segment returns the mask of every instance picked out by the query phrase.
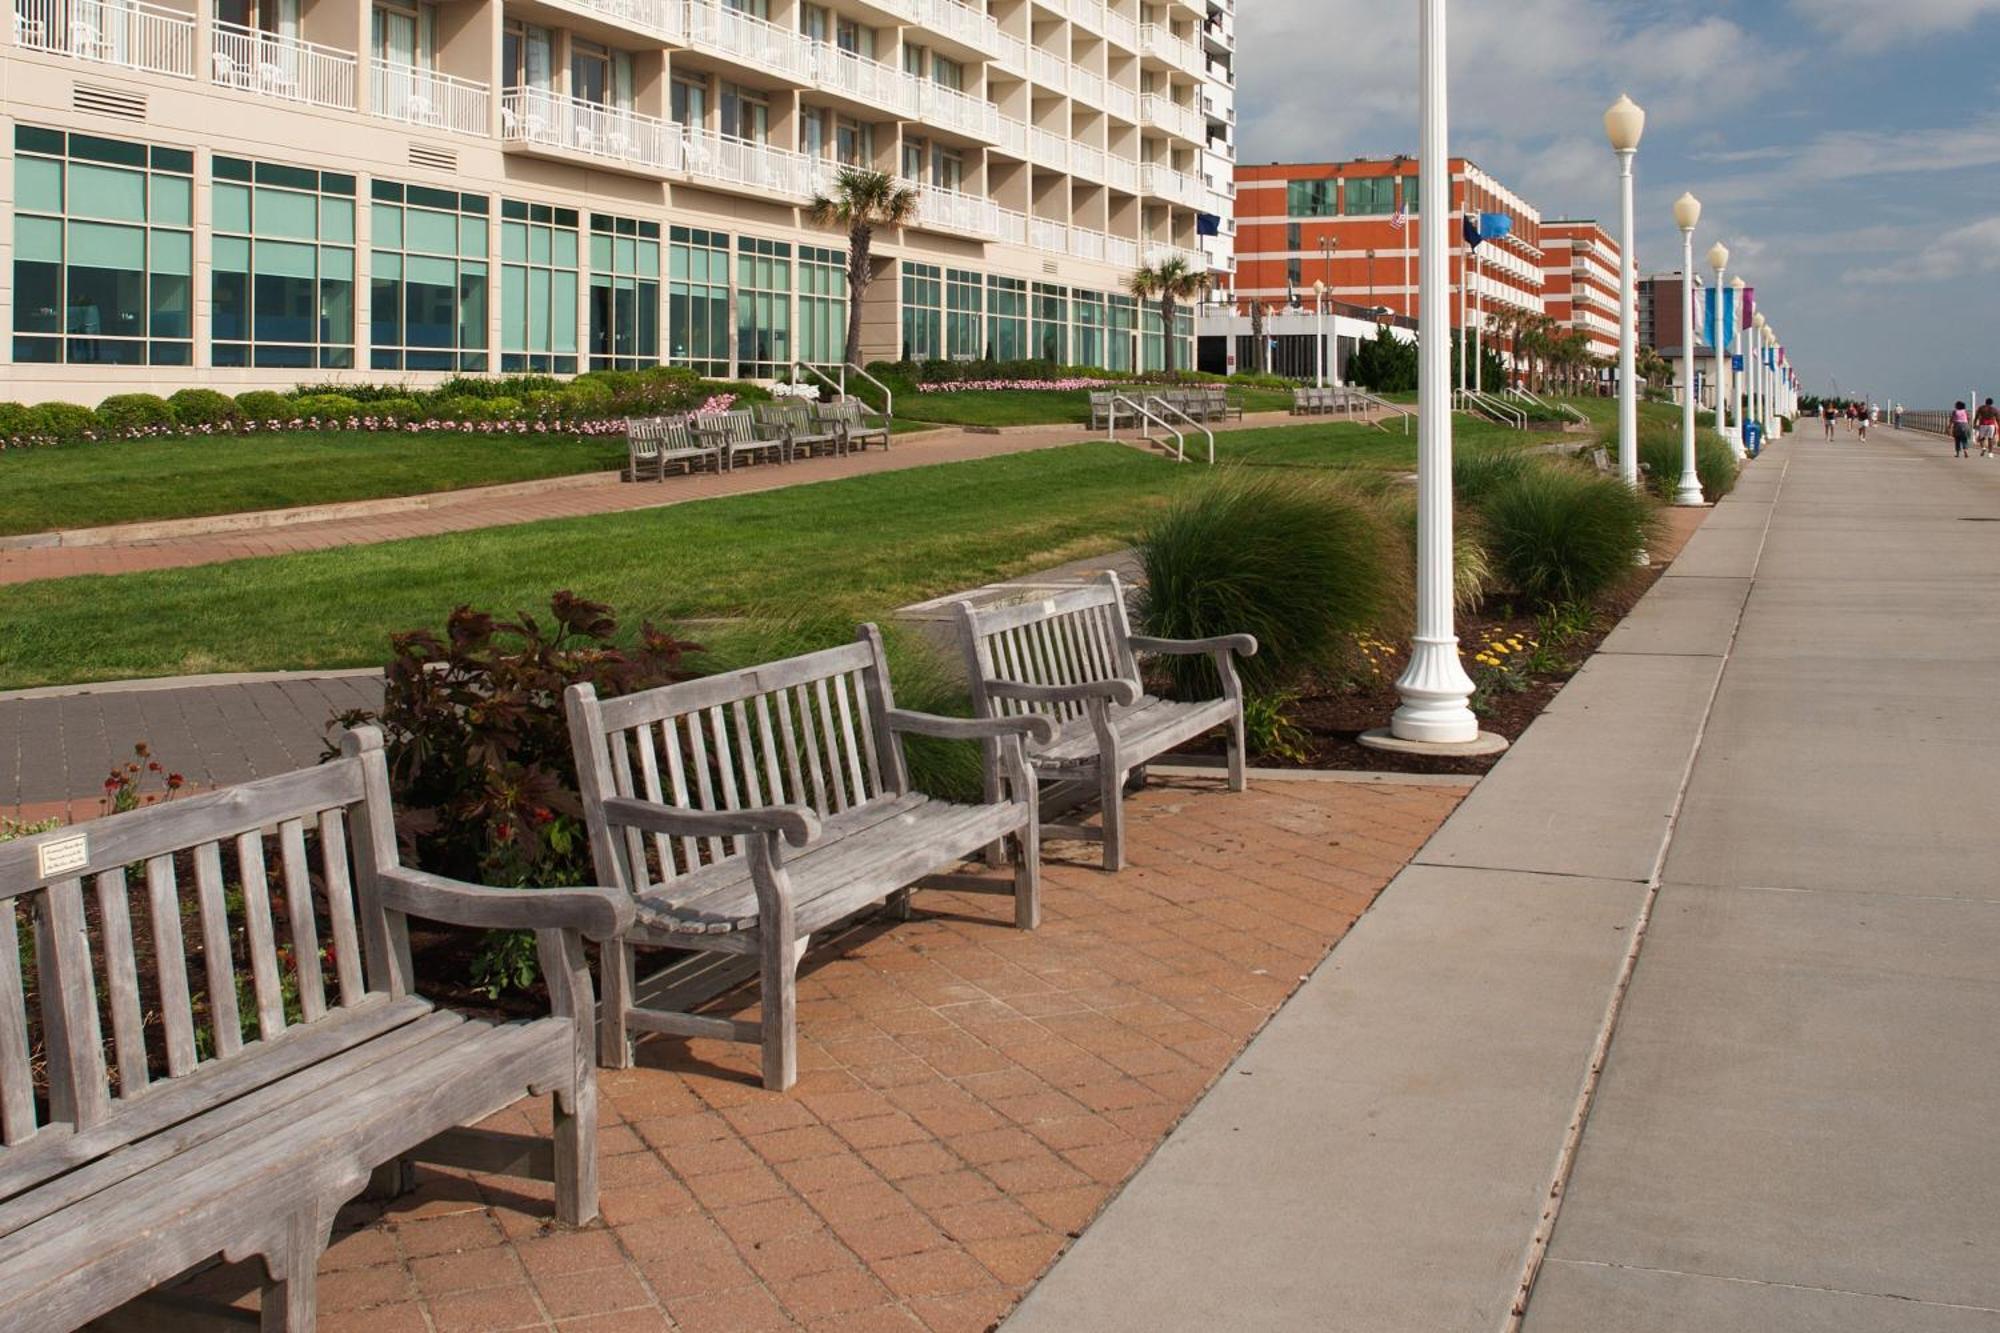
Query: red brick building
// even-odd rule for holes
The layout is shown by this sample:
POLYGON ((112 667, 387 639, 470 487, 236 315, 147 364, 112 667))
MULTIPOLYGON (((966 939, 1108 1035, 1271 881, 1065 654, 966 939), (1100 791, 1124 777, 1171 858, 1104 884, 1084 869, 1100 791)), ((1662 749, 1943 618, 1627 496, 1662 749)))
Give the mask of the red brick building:
MULTIPOLYGON (((1313 164, 1238 164, 1236 171, 1237 268, 1230 297, 1240 306, 1253 299, 1267 304, 1297 301, 1310 308, 1315 281, 1325 281, 1331 297, 1350 305, 1416 317, 1419 164, 1413 156, 1313 164)), ((1481 301, 1489 311, 1506 306, 1542 313, 1544 306, 1543 226, 1538 210, 1467 159, 1451 159, 1453 326, 1461 324, 1458 296, 1467 267, 1461 219, 1465 212, 1506 213, 1513 221, 1512 235, 1480 246, 1471 297, 1474 324, 1481 301)))
POLYGON ((1541 225, 1545 313, 1560 325, 1588 336, 1594 354, 1616 357, 1619 346, 1619 245, 1593 220, 1550 220, 1541 225))

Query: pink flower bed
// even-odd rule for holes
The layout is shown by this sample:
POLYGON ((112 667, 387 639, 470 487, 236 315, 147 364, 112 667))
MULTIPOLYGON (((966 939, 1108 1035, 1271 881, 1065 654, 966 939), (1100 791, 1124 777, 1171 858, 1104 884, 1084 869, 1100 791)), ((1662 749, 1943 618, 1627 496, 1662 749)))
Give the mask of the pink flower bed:
POLYGON ((919 393, 945 393, 962 391, 1026 390, 1031 391, 1062 391, 1084 389, 1113 388, 1115 382, 1085 377, 1055 379, 995 379, 923 384, 918 386, 919 393))

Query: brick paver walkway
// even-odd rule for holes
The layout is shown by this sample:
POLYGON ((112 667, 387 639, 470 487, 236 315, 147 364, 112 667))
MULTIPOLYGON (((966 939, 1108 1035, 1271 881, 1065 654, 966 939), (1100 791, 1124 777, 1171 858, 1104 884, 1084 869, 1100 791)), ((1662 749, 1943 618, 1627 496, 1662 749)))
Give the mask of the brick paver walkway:
MULTIPOLYGON (((0 549, 0 585, 89 574, 113 574, 188 566, 539 521, 659 507, 718 496, 751 493, 850 476, 986 458, 1075 443, 1090 436, 1082 425, 1011 428, 993 435, 950 429, 897 437, 894 447, 833 458, 805 459, 783 467, 749 466, 724 474, 704 474, 636 484, 609 480, 593 485, 567 484, 531 494, 510 486, 504 495, 482 495, 476 490, 439 496, 429 507, 404 512, 287 523, 262 529, 98 545, 0 549)), ((1276 425, 1291 419, 1283 413, 1260 413, 1227 423, 1214 423, 1217 430, 1276 425)))
MULTIPOLYGON (((1083 1228, 1458 803, 1463 787, 1271 780, 1235 796, 1206 781, 1155 785, 1131 801, 1132 866, 1113 876, 1088 865, 1088 847, 1062 844, 1048 857, 1045 926, 1030 934, 1011 929, 1000 898, 939 892, 917 895, 914 921, 868 923, 808 957, 799 991, 801 1083, 788 1095, 756 1087, 750 1048, 652 1037, 640 1045, 640 1068, 603 1074, 603 1222, 577 1232, 552 1227, 546 1188, 427 1170, 421 1190, 386 1209, 356 1206, 321 1268, 323 1333, 532 1329, 704 1331, 918 1329, 971 1333, 989 1328, 1083 1228)), ((546 1113, 522 1106, 495 1123, 517 1129, 546 1113)), ((739 1011, 755 997, 732 995, 713 1007, 739 1011)))

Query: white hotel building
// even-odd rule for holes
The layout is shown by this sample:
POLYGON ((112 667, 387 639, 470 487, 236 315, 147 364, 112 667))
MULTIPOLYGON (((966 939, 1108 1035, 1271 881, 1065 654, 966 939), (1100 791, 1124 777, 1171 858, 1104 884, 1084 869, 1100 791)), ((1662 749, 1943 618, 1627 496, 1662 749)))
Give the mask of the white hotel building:
POLYGON ((921 191, 918 222, 875 238, 863 358, 1043 357, 1119 368, 1159 364, 1158 318, 1124 293, 1133 267, 1175 253, 1226 269, 1233 139, 1233 0, 183 0, 18 0, 0 43, 0 315, 10 334, 0 352, 7 398, 29 401, 204 384, 226 389, 330 381, 434 380, 445 375, 684 364, 715 375, 762 379, 842 357, 846 236, 810 226, 804 207, 844 163, 898 174, 921 191))

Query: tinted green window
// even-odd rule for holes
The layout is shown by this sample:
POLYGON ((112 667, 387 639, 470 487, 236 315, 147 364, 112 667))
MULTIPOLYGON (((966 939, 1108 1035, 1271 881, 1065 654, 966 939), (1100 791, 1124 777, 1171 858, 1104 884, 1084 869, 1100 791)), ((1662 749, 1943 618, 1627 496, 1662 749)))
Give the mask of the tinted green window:
POLYGON ((1333 215, 1335 211, 1337 181, 1332 180, 1288 181, 1287 190, 1287 217, 1320 217, 1333 215))
POLYGON ((550 207, 503 200, 501 231, 501 367, 502 371, 571 374, 577 370, 578 291, 576 219, 572 212, 567 226, 557 226, 550 207), (568 256, 565 263, 556 263, 557 254, 568 256))
POLYGON ((322 174, 307 167, 217 158, 218 176, 225 160, 233 177, 256 180, 255 188, 219 181, 212 186, 214 221, 210 278, 210 356, 214 365, 296 369, 352 367, 355 363, 353 214, 351 178, 341 177, 345 194, 325 198, 322 174))
POLYGON ((589 342, 591 367, 628 369, 660 363, 660 240, 639 238, 640 226, 638 220, 593 213, 590 218, 592 260, 589 293, 589 342))
POLYGON ((488 206, 483 196, 375 180, 372 185, 370 366, 376 369, 422 371, 481 371, 487 369, 488 270, 484 220, 488 206))
POLYGON ((720 377, 731 375, 729 255, 732 241, 726 233, 676 226, 669 232, 668 283, 668 359, 672 364, 688 366, 705 375, 720 377))
POLYGON ((790 244, 747 237, 737 237, 737 267, 736 374, 746 377, 772 377, 789 370, 792 360, 792 261, 790 244))
POLYGON ((838 365, 844 360, 846 335, 847 285, 844 254, 836 250, 814 247, 801 247, 799 253, 799 355, 802 360, 814 365, 838 365))
POLYGON ((977 272, 952 269, 947 271, 945 283, 946 305, 945 323, 946 341, 945 355, 952 359, 976 359, 984 353, 984 322, 983 318, 985 279, 977 272))
POLYGON ((943 359, 943 274, 938 266, 906 261, 902 265, 902 357, 909 362, 943 359))
POLYGON ((988 318, 988 357, 995 360, 1020 360, 1028 357, 1028 301, 1027 284, 1021 280, 995 276, 989 278, 987 294, 988 318))

